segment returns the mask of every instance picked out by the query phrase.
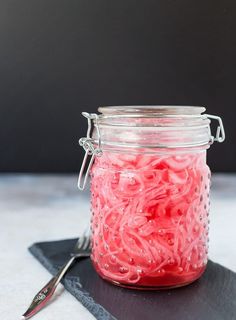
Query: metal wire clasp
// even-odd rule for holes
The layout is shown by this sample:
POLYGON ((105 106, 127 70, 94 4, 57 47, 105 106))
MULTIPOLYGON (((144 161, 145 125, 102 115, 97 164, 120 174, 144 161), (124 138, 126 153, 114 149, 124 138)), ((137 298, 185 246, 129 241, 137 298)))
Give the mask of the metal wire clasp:
POLYGON ((100 156, 102 155, 101 144, 101 137, 98 122, 98 115, 94 113, 90 114, 86 112, 82 112, 82 114, 88 121, 88 126, 87 133, 86 137, 80 138, 79 141, 79 145, 83 147, 85 151, 85 153, 81 167, 79 174, 78 181, 78 188, 83 191, 85 187, 87 182, 89 172, 94 160, 95 156, 100 156), (94 120, 94 127, 96 128, 97 132, 98 145, 96 146, 95 147, 94 140, 91 136, 92 132, 92 124, 93 124, 92 120, 94 120), (90 158, 87 169, 83 178, 84 171, 85 169, 86 163, 89 157, 91 157, 90 158))
POLYGON ((212 143, 216 141, 217 142, 222 143, 225 139, 225 132, 223 124, 221 117, 207 114, 204 114, 210 119, 217 120, 219 125, 218 125, 215 136, 213 135, 211 135, 211 138, 210 143, 212 143))

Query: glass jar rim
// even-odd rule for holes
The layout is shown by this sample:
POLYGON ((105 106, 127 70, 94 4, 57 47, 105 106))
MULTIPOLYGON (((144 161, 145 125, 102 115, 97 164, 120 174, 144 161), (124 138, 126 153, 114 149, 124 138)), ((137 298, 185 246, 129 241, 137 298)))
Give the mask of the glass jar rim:
POLYGON ((156 117, 175 116, 202 116, 202 113, 206 111, 206 108, 201 106, 195 106, 161 105, 135 105, 129 106, 123 105, 125 106, 102 106, 98 108, 98 111, 103 114, 99 116, 107 117, 120 116, 148 116, 156 117))
POLYGON ((100 141, 100 146, 104 148, 116 147, 143 148, 178 148, 202 146, 208 145, 211 139, 210 126, 209 128, 210 121, 205 114, 201 114, 205 111, 205 107, 175 106, 156 106, 119 106, 101 107, 97 109, 101 114, 95 116, 93 120, 95 130, 93 130, 92 138, 96 142, 100 141))

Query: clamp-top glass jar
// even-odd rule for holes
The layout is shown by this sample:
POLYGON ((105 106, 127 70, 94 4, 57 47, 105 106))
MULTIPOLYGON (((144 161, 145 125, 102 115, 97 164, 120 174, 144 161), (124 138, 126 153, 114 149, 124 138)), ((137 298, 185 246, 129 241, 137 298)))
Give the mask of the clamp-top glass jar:
POLYGON ((86 152, 80 173, 78 185, 80 189, 84 189, 89 171, 91 175, 92 237, 92 261, 96 270, 101 277, 118 285, 140 289, 157 289, 183 286, 199 278, 206 268, 208 248, 208 229, 210 170, 206 163, 206 151, 214 141, 223 142, 225 138, 223 124, 219 117, 203 114, 205 107, 152 106, 139 106, 135 107, 99 107, 100 115, 83 113, 88 120, 87 138, 81 138, 80 142, 86 152), (215 137, 211 134, 210 119, 216 119, 219 123, 215 137), (86 162, 90 156, 89 163, 83 178, 86 162))

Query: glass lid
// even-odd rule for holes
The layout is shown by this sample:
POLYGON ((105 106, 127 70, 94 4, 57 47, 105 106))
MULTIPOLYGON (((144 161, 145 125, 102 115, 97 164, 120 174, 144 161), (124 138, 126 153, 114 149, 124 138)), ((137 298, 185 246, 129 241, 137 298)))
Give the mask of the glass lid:
POLYGON ((206 109, 205 107, 197 106, 180 106, 156 105, 152 106, 147 105, 145 106, 139 105, 141 106, 103 106, 98 108, 98 111, 104 115, 104 116, 121 115, 137 115, 150 114, 158 116, 159 115, 200 115, 207 110, 206 109))

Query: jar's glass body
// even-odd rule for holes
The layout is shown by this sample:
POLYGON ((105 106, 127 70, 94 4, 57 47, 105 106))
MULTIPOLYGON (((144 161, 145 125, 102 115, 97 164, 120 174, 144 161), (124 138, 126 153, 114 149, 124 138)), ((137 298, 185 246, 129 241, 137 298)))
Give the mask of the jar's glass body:
POLYGON ((101 157, 97 157, 91 172, 92 237, 92 253, 91 257, 96 271, 105 279, 127 287, 133 287, 141 289, 148 288, 152 289, 182 286, 196 280, 203 272, 207 263, 208 236, 209 194, 210 171, 206 163, 206 148, 188 149, 182 150, 175 150, 160 149, 152 153, 140 152, 128 153, 121 150, 110 150, 104 151, 101 157))
POLYGON ((102 115, 82 113, 88 120, 87 137, 79 139, 86 152, 79 176, 78 186, 83 191, 89 170, 91 174, 92 248, 91 258, 95 268, 101 277, 118 285, 141 289, 157 289, 175 287, 185 285, 199 278, 206 268, 208 249, 208 231, 210 171, 206 163, 207 149, 213 141, 224 142, 225 136, 221 117, 203 114, 205 107, 145 106, 135 106, 133 107, 103 107, 98 109, 102 115), (210 119, 217 119, 219 124, 215 137, 211 135, 210 119), (84 180, 81 179, 89 154, 91 158, 84 180), (95 126, 92 132, 92 120, 95 126))

